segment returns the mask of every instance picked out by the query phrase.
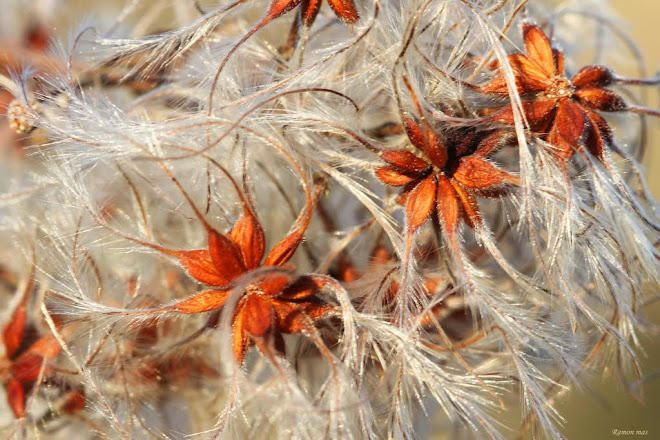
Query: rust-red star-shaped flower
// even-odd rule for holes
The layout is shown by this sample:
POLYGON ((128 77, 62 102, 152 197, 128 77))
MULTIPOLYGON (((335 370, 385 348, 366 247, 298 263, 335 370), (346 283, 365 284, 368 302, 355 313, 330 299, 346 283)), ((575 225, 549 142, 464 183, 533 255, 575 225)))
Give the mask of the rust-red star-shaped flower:
MULTIPOLYGON (((524 114, 533 129, 542 135, 543 139, 557 147, 557 156, 568 162, 579 145, 583 143, 593 155, 601 159, 605 147, 612 142, 612 130, 598 111, 614 112, 627 110, 628 106, 622 97, 605 88, 614 82, 615 76, 608 68, 596 65, 585 66, 569 80, 564 73, 564 57, 562 52, 552 47, 548 38, 538 26, 526 22, 523 26, 523 36, 527 54, 516 53, 508 56, 508 61, 513 71, 518 92, 521 96, 524 114)), ((509 95, 506 79, 502 75, 479 88, 483 92, 505 96, 509 95)), ((491 116, 493 120, 508 124, 514 124, 512 105, 508 106, 491 116)))
MULTIPOLYGON (((301 242, 311 216, 311 209, 306 209, 290 232, 265 255, 265 239, 263 229, 249 206, 245 203, 243 214, 226 236, 207 225, 208 248, 195 250, 175 250, 155 245, 150 246, 164 253, 176 257, 191 277, 211 288, 159 310, 192 314, 218 310, 226 304, 239 278, 257 268, 278 267, 286 266, 301 242)), ((244 287, 232 316, 233 352, 238 363, 242 362, 245 353, 252 343, 256 343, 259 349, 266 354, 267 346, 273 346, 281 352, 285 349, 281 334, 294 334, 310 329, 314 322, 334 314, 334 308, 315 296, 325 284, 325 278, 311 275, 297 277, 286 273, 276 273, 263 276, 244 287)))
POLYGON ((462 219, 473 228, 481 223, 481 216, 475 196, 492 194, 510 184, 519 184, 518 178, 488 162, 486 158, 498 145, 502 137, 500 132, 481 132, 471 128, 459 128, 448 132, 442 137, 423 120, 421 125, 406 116, 403 121, 406 133, 415 149, 415 153, 407 150, 381 151, 380 156, 388 164, 375 169, 376 176, 387 185, 405 188, 399 199, 405 206, 408 232, 413 233, 431 216, 436 214, 445 231, 451 235, 456 232, 462 219))

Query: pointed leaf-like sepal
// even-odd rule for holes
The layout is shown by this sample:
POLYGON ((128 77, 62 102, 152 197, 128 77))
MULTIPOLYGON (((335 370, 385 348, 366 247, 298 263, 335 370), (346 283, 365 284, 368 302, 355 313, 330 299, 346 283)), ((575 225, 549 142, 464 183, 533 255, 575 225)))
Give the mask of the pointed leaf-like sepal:
POLYGON ((609 68, 597 65, 592 65, 584 67, 574 75, 571 81, 574 86, 578 88, 585 87, 604 87, 610 85, 614 82, 614 74, 609 68))
POLYGON ((407 199, 406 208, 406 214, 409 234, 415 232, 428 218, 432 213, 435 208, 437 183, 435 175, 431 174, 415 186, 411 191, 407 199))
POLYGON ((281 294, 277 296, 278 300, 294 301, 299 300, 303 300, 315 295, 327 284, 327 281, 322 278, 305 276, 301 276, 294 282, 285 289, 283 290, 281 294))
POLYGON ((553 54, 555 62, 556 72, 557 75, 565 76, 565 60, 563 52, 556 49, 553 49, 553 54))
POLYGON ((624 111, 628 109, 628 106, 625 100, 617 94, 609 90, 595 87, 584 87, 577 90, 574 95, 579 102, 593 109, 602 111, 613 112, 624 111))
POLYGON ((22 419, 25 415, 25 391, 22 384, 17 380, 13 378, 10 378, 5 385, 5 391, 7 396, 7 400, 10 407, 12 411, 17 419, 22 419))
POLYGON ((451 183, 456 194, 458 195, 462 205, 462 211, 464 216, 464 220, 474 229, 481 224, 481 215, 479 209, 478 203, 474 196, 468 192, 456 181, 452 179, 451 183))
POLYGON ((32 353, 24 353, 11 364, 10 369, 13 377, 21 382, 21 383, 28 384, 36 380, 44 362, 44 358, 38 354, 32 353))
POLYGON ((9 322, 8 322, 3 330, 2 336, 5 349, 5 357, 8 359, 13 359, 23 340, 25 332, 27 319, 27 310, 26 308, 28 299, 33 287, 34 267, 34 263, 29 277, 30 277, 25 287, 24 287, 20 301, 13 312, 9 322))
POLYGON ((193 278, 202 283, 213 286, 228 286, 232 281, 240 272, 224 267, 218 267, 212 260, 208 250, 203 250, 179 251, 172 251, 171 254, 177 257, 182 265, 193 278))
POLYGON ((451 235, 457 230, 461 213, 461 209, 459 203, 458 196, 454 190, 449 180, 443 175, 438 178, 437 203, 437 210, 440 221, 446 232, 451 235))
POLYGON ((587 125, 586 118, 579 104, 567 99, 561 101, 557 110, 557 115, 546 140, 557 148, 556 155, 560 161, 566 161, 570 159, 579 145, 581 141, 587 125))
POLYGON ((578 146, 585 129, 586 117, 578 104, 567 99, 560 101, 554 125, 556 126, 560 135, 568 144, 574 148, 578 146))
POLYGON ((383 166, 375 169, 375 173, 377 178, 387 185, 396 187, 403 186, 411 183, 419 177, 411 176, 407 173, 403 173, 398 169, 394 167, 390 166, 383 166))
POLYGON ((290 275, 280 274, 267 274, 262 280, 259 285, 259 286, 265 296, 277 296, 292 282, 292 278, 290 275))
POLYGON ((237 246, 240 250, 243 262, 246 269, 253 269, 259 266, 265 252, 265 237, 264 232, 257 218, 246 208, 243 215, 238 221, 228 236, 237 246))
POLYGON ((3 330, 3 340, 5 348, 5 357, 11 360, 19 347, 23 338, 26 324, 26 307, 23 300, 17 307, 12 315, 11 319, 3 330))
POLYGON ((262 266, 280 266, 289 261, 302 241, 305 229, 303 228, 298 228, 291 232, 273 247, 267 256, 262 266))
POLYGON ((313 325, 312 323, 320 319, 336 315, 335 309, 329 305, 324 304, 317 300, 314 301, 298 302, 274 301, 273 304, 275 308, 278 319, 278 328, 281 333, 294 334, 309 330, 313 325))
POLYGON ((333 10, 339 19, 346 23, 354 23, 358 21, 360 17, 354 2, 353 0, 328 0, 329 5, 333 10))
POLYGON ((403 117, 403 123, 405 131, 409 139, 413 145, 420 150, 423 151, 426 149, 426 145, 427 141, 424 133, 419 125, 412 119, 408 117, 403 117))
POLYGON ((539 91, 545 89, 551 77, 538 63, 526 56, 521 54, 513 54, 508 56, 509 63, 514 73, 516 81, 516 85, 520 93, 526 93, 539 91))
POLYGON ((243 305, 239 303, 235 312, 235 317, 232 323, 232 348, 236 361, 240 366, 242 364, 245 352, 250 347, 250 341, 245 334, 244 323, 244 314, 242 313, 243 305))
POLYGON ((67 393, 62 404, 59 408, 59 412, 65 414, 73 414, 83 409, 86 404, 86 400, 83 391, 78 390, 74 390, 67 393))
POLYGON ((221 308, 226 302, 231 291, 229 290, 207 290, 198 293, 169 307, 169 309, 177 311, 186 314, 192 314, 205 312, 221 308))
POLYGON ((234 242, 224 235, 214 230, 208 232, 208 246, 209 254, 218 271, 224 274, 227 278, 232 279, 247 270, 243 263, 240 250, 234 242))
POLYGON ((273 247, 266 257, 262 266, 282 266, 292 258, 301 242, 312 218, 314 203, 317 201, 325 187, 325 183, 323 178, 315 182, 315 188, 314 195, 307 200, 307 205, 300 214, 288 234, 279 242, 273 247))
POLYGON ((257 294, 247 295, 244 306, 241 312, 244 318, 244 328, 247 333, 254 337, 262 337, 269 333, 273 327, 274 321, 275 311, 272 305, 268 302, 262 299, 257 294))
MULTIPOLYGON (((543 100, 541 101, 523 101, 522 104, 523 113, 529 124, 533 125, 544 120, 550 116, 555 108, 556 104, 555 100, 543 100)), ((503 109, 491 116, 494 121, 506 124, 514 124, 514 116, 512 106, 508 105, 503 109)))
POLYGON ((517 183, 518 179, 514 176, 504 171, 497 168, 489 162, 479 158, 470 156, 461 158, 453 177, 460 183, 466 187, 473 189, 485 190, 508 183, 517 183))
POLYGON ((25 351, 12 362, 10 369, 13 377, 23 383, 29 383, 35 381, 38 377, 41 369, 45 362, 55 358, 60 351, 61 347, 55 337, 51 336, 43 336, 35 342, 25 351))
POLYGON ((548 76, 552 76, 557 75, 554 56, 550 41, 542 30, 537 26, 526 21, 523 25, 523 37, 527 53, 530 59, 539 65, 548 76))
POLYGON ((405 130, 412 144, 426 155, 427 158, 435 165, 440 168, 445 166, 447 159, 447 149, 443 142, 426 122, 423 127, 416 123, 413 119, 404 116, 403 121, 405 130))
POLYGON ((319 12, 322 0, 302 0, 301 7, 300 11, 303 22, 307 27, 311 27, 315 20, 319 12))
POLYGON ((611 144, 613 140, 613 135, 611 129, 603 117, 597 113, 588 109, 583 109, 584 113, 589 121, 589 126, 585 138, 585 144, 587 148, 593 155, 602 160, 605 147, 611 144))
POLYGON ((302 0, 273 0, 267 13, 263 21, 269 21, 275 19, 291 10, 299 4, 302 0))
POLYGON ((396 168, 407 173, 420 175, 430 168, 430 164, 406 150, 388 150, 380 153, 381 158, 396 168))
POLYGON ((429 127, 426 131, 427 144, 425 144, 426 148, 424 152, 433 164, 439 168, 443 168, 447 165, 448 155, 447 146, 443 140, 438 135, 438 134, 429 127))

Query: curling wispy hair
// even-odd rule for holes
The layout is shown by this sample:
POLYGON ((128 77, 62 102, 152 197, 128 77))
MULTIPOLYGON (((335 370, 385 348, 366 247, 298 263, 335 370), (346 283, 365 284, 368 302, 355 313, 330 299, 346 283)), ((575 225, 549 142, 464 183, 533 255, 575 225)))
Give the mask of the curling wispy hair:
MULTIPOLYGON (((7 117, 24 135, 2 151, 0 190, 0 288, 10 306, 2 322, 7 365, 23 362, 21 351, 40 337, 58 342, 53 356, 31 345, 40 377, 21 380, 11 367, 0 368, 11 410, 5 414, 7 436, 19 438, 223 438, 228 439, 419 438, 447 431, 466 438, 506 438, 511 435, 562 438, 562 417, 553 405, 567 392, 604 370, 641 394, 638 335, 646 330, 643 309, 660 283, 660 221, 657 205, 646 188, 639 163, 644 147, 645 113, 627 84, 656 85, 658 79, 593 81, 589 87, 625 96, 626 107, 611 114, 602 102, 553 97, 531 77, 554 63, 550 79, 573 95, 579 82, 560 83, 564 62, 571 76, 587 65, 608 65, 611 53, 634 53, 634 48, 607 16, 605 1, 492 0, 333 0, 311 19, 315 1, 237 0, 230 2, 131 2, 117 13, 79 27, 67 45, 53 41, 49 52, 30 58, 32 68, 4 72, 0 86, 13 95, 7 117), (501 414, 520 408, 520 426, 503 426, 501 414), (548 105, 547 114, 535 120, 533 105, 548 105), (8 347, 13 337, 21 340, 14 355, 8 347), (27 304, 26 324, 17 317, 27 304), (175 19, 161 13, 171 7, 175 19)), ((58 20, 54 12, 39 21, 58 20)))

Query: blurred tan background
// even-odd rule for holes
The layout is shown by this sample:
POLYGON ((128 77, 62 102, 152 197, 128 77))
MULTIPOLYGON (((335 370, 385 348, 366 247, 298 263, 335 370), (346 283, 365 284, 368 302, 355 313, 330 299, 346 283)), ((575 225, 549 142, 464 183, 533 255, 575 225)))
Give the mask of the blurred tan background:
MULTIPOLYGON (((614 379, 606 379, 593 383, 593 388, 573 392, 572 396, 558 407, 566 419, 564 433, 568 439, 589 440, 596 440, 612 438, 627 439, 660 439, 660 338, 656 335, 645 334, 641 338, 646 354, 640 352, 640 358, 645 379, 645 404, 641 404, 619 386, 614 379), (633 430, 647 431, 647 435, 616 435, 614 430, 626 431, 633 430)), ((639 46, 645 58, 649 74, 653 74, 660 69, 660 38, 656 32, 660 29, 660 0, 610 0, 610 3, 620 15, 625 29, 639 46)), ((650 133, 644 163, 649 185, 656 198, 660 198, 660 119, 648 118, 650 133)), ((649 89, 647 105, 656 109, 660 108, 660 93, 657 86, 649 89)), ((647 308, 648 317, 653 323, 660 324, 660 304, 655 304, 647 308)))
MULTIPOLYGON (((656 33, 660 28, 660 0, 610 0, 611 4, 621 17, 626 30, 638 45, 645 58, 649 74, 652 75, 660 71, 660 36, 656 33)), ((649 118, 650 135, 647 152, 644 162, 647 172, 648 182, 656 198, 660 198, 660 119, 649 118)), ((660 109, 660 91, 657 87, 650 89, 648 106, 655 109, 660 109)), ((660 408, 658 408, 658 416, 660 419, 660 408)), ((659 431, 656 438, 660 438, 659 431)))

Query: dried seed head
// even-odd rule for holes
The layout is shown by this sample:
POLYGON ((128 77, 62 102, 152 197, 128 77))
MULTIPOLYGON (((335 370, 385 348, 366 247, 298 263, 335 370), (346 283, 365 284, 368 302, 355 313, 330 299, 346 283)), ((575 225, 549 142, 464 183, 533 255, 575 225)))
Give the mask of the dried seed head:
POLYGON ((9 105, 7 109, 7 114, 9 126, 19 134, 32 132, 36 128, 30 116, 28 110, 23 102, 16 99, 14 99, 9 105))

